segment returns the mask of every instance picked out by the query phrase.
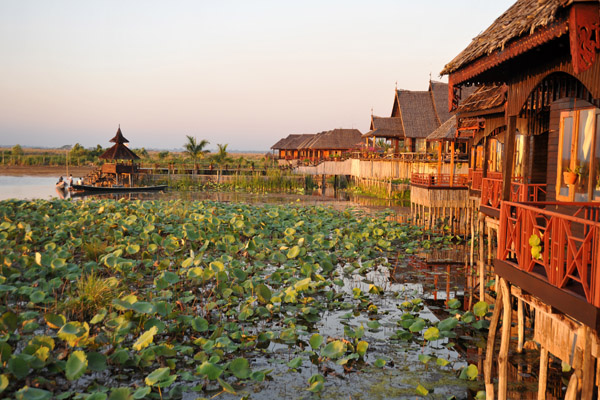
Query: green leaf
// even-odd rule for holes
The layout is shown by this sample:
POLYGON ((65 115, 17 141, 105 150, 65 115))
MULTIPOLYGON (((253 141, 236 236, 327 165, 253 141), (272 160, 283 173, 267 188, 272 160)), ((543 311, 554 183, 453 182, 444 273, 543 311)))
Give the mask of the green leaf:
POLYGON ((30 301, 37 304, 43 302, 46 296, 45 292, 38 290, 30 294, 30 301))
POLYGON ((421 396, 427 396, 429 392, 427 389, 420 384, 419 384, 416 389, 416 393, 421 396))
POLYGON ((367 321, 367 327, 372 330, 374 330, 378 329, 381 325, 377 320, 367 321))
POLYGON ((297 357, 287 363, 287 366, 292 369, 296 369, 300 367, 301 366, 303 362, 303 358, 301 357, 297 357))
POLYGON ((437 358, 436 362, 439 366, 443 367, 449 364, 450 362, 446 360, 441 358, 437 358))
POLYGON ((92 324, 96 324, 100 322, 104 319, 107 314, 107 312, 106 308, 103 308, 98 311, 98 312, 92 319, 90 322, 92 324))
POLYGON ((289 259, 293 259, 297 257, 300 253, 300 247, 298 246, 292 246, 294 247, 290 248, 287 254, 287 258, 289 259))
POLYGON ((11 311, 6 311, 0 318, 0 331, 3 332, 11 333, 16 329, 17 325, 17 315, 11 311))
POLYGON ((40 389, 28 387, 29 386, 25 386, 14 394, 17 400, 47 400, 52 398, 52 393, 48 391, 40 389))
POLYGON ((215 380, 220 376, 223 371, 219 366, 212 363, 208 361, 204 361, 197 369, 197 372, 202 375, 204 375, 210 380, 215 380))
POLYGON ((7 374, 4 374, 0 375, 0 393, 1 393, 8 387, 9 383, 8 375, 7 374))
POLYGON ((249 363, 247 359, 241 357, 233 360, 229 365, 229 369, 237 378, 242 379, 246 379, 250 377, 251 371, 249 367, 249 363))
POLYGON ((168 367, 162 367, 164 368, 159 368, 155 370, 151 373, 145 378, 145 383, 149 386, 155 386, 158 384, 160 387, 160 383, 168 378, 170 374, 170 368, 168 367))
POLYGON ((131 303, 130 309, 142 314, 154 314, 155 310, 153 305, 151 303, 140 301, 139 301, 132 304, 131 303))
POLYGON ((154 336, 157 332, 158 330, 156 326, 153 326, 142 334, 133 345, 133 349, 139 351, 145 348, 150 345, 153 341, 154 336))
POLYGON ((478 369, 476 365, 472 364, 469 365, 469 366, 462 369, 459 378, 462 379, 474 380, 477 378, 478 374, 478 369))
POLYGON ((418 358, 422 363, 426 364, 434 357, 432 357, 428 355, 423 354, 419 354, 418 358))
POLYGON ((449 300, 448 299, 447 306, 448 308, 453 309, 457 309, 461 307, 461 303, 458 299, 454 298, 449 300))
POLYGON ((310 386, 307 390, 313 393, 318 393, 322 391, 324 387, 325 378, 321 375, 319 374, 315 374, 310 378, 308 382, 310 386))
POLYGON ((473 307, 473 312, 476 316, 480 317, 484 317, 488 311, 488 304, 484 301, 478 301, 473 307))
POLYGON ((374 366, 379 368, 383 368, 386 364, 386 361, 380 358, 374 362, 374 366))
POLYGON ((311 347, 313 350, 317 350, 321 345, 323 342, 323 338, 320 334, 316 333, 312 335, 309 341, 309 343, 311 347))
POLYGON ((220 378, 216 378, 218 382, 225 392, 235 395, 237 394, 234 388, 229 384, 220 378))
POLYGON ((569 363, 563 361, 561 364, 562 370, 562 372, 566 372, 564 373, 570 372, 572 368, 571 367, 569 363))
POLYGON ((419 332, 423 330, 425 326, 425 322, 422 318, 418 318, 410 325, 409 330, 414 333, 419 332))
POLYGON ((113 390, 112 391, 108 399, 109 400, 129 400, 132 398, 130 389, 126 387, 121 387, 123 388, 117 388, 113 390))
POLYGON ((259 284, 256 288, 256 292, 258 297, 260 301, 264 303, 268 303, 271 300, 272 294, 271 290, 264 284, 259 284))
POLYGON ((359 356, 364 357, 364 356, 366 353, 369 346, 369 343, 365 341, 361 341, 357 344, 356 349, 356 351, 359 356))
POLYGON ((90 352, 87 354, 88 362, 88 368, 92 371, 100 372, 106 370, 107 366, 107 357, 101 353, 95 352, 90 352))
POLYGON ((347 347, 345 343, 339 340, 335 340, 327 344, 323 350, 322 353, 323 356, 332 359, 338 358, 342 356, 346 351, 347 347))
POLYGON ((13 356, 8 362, 8 371, 12 373, 16 377, 19 379, 25 378, 29 373, 30 368, 28 362, 22 357, 25 355, 20 355, 18 356, 13 356))
POLYGON ((449 317, 439 322, 437 326, 440 331, 448 331, 452 330, 458 325, 458 321, 457 319, 453 317, 449 317))
POLYGON ((428 341, 434 341, 439 339, 439 329, 435 327, 431 327, 427 329, 424 334, 424 338, 428 341))
POLYGON ((144 386, 146 387, 141 387, 136 390, 133 394, 133 399, 142 399, 146 398, 149 393, 150 395, 151 389, 151 387, 149 386, 144 386))
POLYGON ((65 373, 68 380, 75 380, 81 377, 85 372, 88 366, 88 362, 86 354, 82 351, 77 350, 71 353, 68 360, 66 364, 65 373))
POLYGON ((194 330, 198 332, 204 332, 208 330, 209 326, 209 324, 207 320, 202 317, 197 317, 192 320, 191 325, 194 330))
POLYGON ((131 244, 126 247, 126 252, 131 255, 135 254, 140 251, 140 246, 136 244, 131 245, 131 244))

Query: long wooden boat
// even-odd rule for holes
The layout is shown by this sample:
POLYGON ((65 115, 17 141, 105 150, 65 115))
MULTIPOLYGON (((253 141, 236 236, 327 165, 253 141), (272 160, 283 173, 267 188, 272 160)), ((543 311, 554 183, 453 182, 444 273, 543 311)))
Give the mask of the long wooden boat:
POLYGON ((165 191, 169 185, 143 186, 130 187, 118 186, 101 186, 85 185, 73 184, 71 187, 71 191, 78 193, 116 193, 143 192, 165 191))

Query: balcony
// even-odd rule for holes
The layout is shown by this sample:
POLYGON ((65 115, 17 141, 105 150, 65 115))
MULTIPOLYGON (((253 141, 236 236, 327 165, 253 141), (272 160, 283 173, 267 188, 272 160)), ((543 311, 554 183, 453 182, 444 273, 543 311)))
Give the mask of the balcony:
POLYGON ((600 325, 599 309, 600 305, 600 203, 561 203, 557 202, 527 203, 503 202, 501 206, 498 251, 497 258, 494 263, 496 272, 524 290, 540 298, 547 303, 595 329, 600 325))
POLYGON ((447 174, 438 174, 416 173, 411 174, 411 185, 433 188, 435 187, 442 188, 449 188, 453 187, 460 188, 466 188, 468 177, 466 174, 457 174, 453 175, 447 174))
MULTIPOLYGON (((481 193, 481 211, 490 216, 497 218, 500 216, 500 209, 502 194, 502 178, 482 178, 481 193)), ((519 181, 520 178, 513 177, 513 181, 511 184, 510 201, 515 202, 537 202, 545 199, 546 191, 546 184, 527 184, 519 181)))

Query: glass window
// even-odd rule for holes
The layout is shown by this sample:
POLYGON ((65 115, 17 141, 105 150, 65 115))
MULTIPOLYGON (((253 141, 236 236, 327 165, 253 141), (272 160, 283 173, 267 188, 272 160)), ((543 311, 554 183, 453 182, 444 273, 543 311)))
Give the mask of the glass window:
POLYGON ((569 201, 581 201, 600 200, 600 141, 598 137, 600 130, 600 109, 585 109, 581 110, 561 113, 558 162, 557 171, 557 199, 569 201), (568 172, 574 172, 578 175, 573 178, 574 182, 566 183, 568 172))
POLYGON ((515 137, 515 147, 513 177, 523 178, 524 174, 524 163, 525 141, 525 136, 521 134, 517 134, 515 137))

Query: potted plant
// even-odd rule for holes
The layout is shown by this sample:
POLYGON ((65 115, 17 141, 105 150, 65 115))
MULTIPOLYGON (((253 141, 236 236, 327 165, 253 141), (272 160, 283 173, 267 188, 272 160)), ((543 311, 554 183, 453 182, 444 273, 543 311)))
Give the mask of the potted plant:
POLYGON ((563 178, 565 182, 565 183, 570 185, 575 184, 575 183, 581 174, 581 167, 580 165, 576 165, 573 169, 569 168, 566 169, 563 173, 563 178))

